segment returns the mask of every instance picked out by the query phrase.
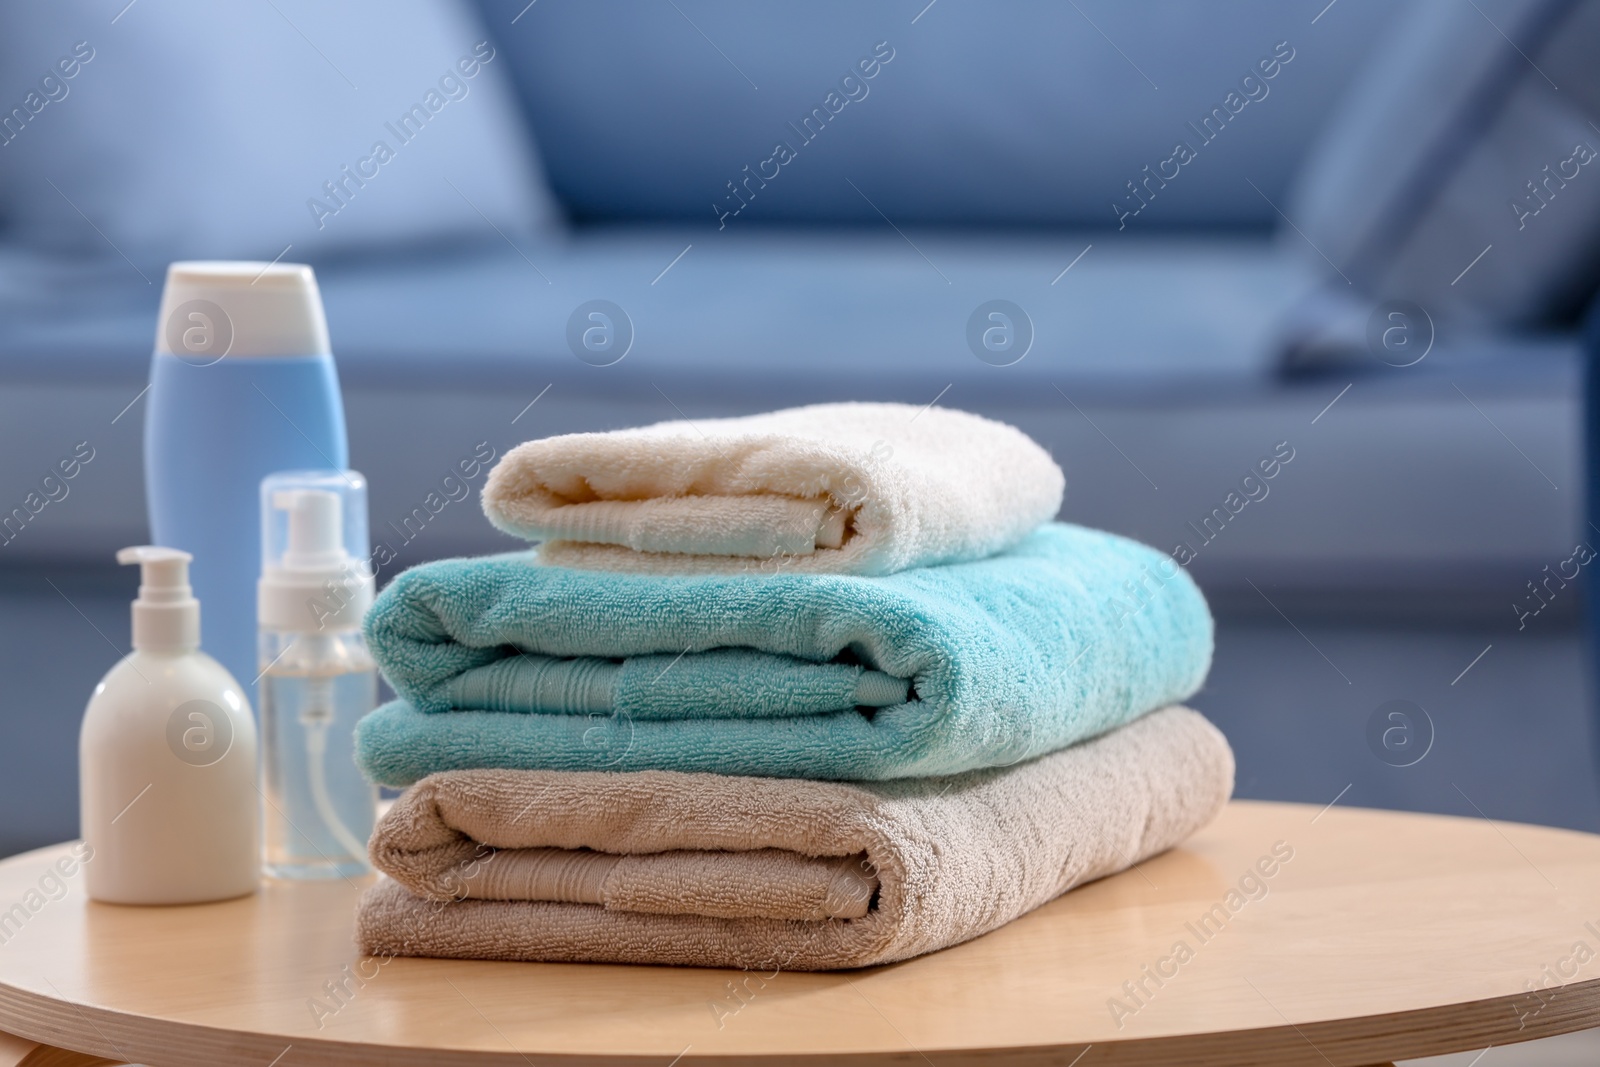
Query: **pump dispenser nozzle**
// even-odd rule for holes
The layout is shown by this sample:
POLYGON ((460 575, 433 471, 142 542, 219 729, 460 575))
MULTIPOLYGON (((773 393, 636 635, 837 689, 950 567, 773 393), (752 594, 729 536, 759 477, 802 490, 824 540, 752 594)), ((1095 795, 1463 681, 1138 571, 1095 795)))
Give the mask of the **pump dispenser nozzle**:
POLYGON ((341 528, 341 503, 338 495, 331 491, 315 489, 290 489, 273 492, 272 507, 288 512, 288 538, 280 566, 289 570, 319 570, 344 564, 345 556, 341 528))
POLYGON ((196 650, 200 643, 200 606, 189 583, 188 566, 193 556, 181 550, 156 546, 133 546, 119 550, 116 561, 125 565, 137 563, 141 568, 141 581, 138 598, 132 603, 132 643, 134 648, 155 652, 183 652, 196 650))
POLYGON ((282 632, 325 633, 357 629, 373 598, 374 579, 365 559, 365 483, 356 472, 311 471, 275 473, 262 482, 263 564, 258 590, 258 621, 263 629, 282 632))

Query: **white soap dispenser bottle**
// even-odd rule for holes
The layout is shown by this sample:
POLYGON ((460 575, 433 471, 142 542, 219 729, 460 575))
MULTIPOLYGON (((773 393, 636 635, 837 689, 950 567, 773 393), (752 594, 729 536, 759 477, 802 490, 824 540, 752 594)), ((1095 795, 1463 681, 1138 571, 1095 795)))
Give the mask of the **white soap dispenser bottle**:
POLYGON ((132 604, 132 652, 111 669, 96 688, 88 704, 80 734, 80 816, 82 837, 93 850, 93 861, 85 864, 86 889, 91 899, 120 904, 184 904, 233 898, 255 891, 260 875, 258 770, 256 728, 243 689, 227 670, 200 649, 199 605, 188 582, 189 554, 175 549, 147 546, 122 549, 116 557, 121 564, 141 564, 139 596, 132 604))

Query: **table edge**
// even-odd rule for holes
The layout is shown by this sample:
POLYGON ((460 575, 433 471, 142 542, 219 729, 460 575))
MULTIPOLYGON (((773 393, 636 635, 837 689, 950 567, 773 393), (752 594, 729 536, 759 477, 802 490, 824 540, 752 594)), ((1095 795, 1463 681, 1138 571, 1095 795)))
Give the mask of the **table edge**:
MULTIPOLYGON (((947 1047, 914 1050, 946 1067, 971 1067, 1002 1062, 1011 1067, 1058 1065, 1062 1057, 1097 1047, 1113 1052, 1116 1064, 1162 1065, 1180 1058, 1199 1067, 1307 1062, 1359 1065, 1461 1052, 1537 1039, 1600 1027, 1600 977, 1558 987, 1531 1022, 1520 1020, 1515 1006, 1528 992, 1380 1014, 1354 1016, 1255 1029, 1130 1038, 1090 1044, 947 1047), (1365 1033, 1349 1032, 1357 1024, 1365 1033)), ((542 1067, 660 1067, 661 1054, 427 1048, 304 1036, 293 1039, 258 1031, 240 1031, 59 999, 0 981, 0 1031, 76 1052, 171 1067, 209 1067, 224 1057, 270 1062, 292 1044, 298 1064, 391 1064, 397 1067, 448 1067, 490 1064, 527 1064, 529 1056, 538 1056, 542 1067), (83 1036, 82 1023, 95 1032, 83 1036)), ((884 1067, 905 1062, 906 1050, 890 1050, 761 1055, 772 1067, 884 1067)), ((748 1053, 694 1053, 691 1049, 676 1060, 684 1067, 722 1067, 748 1053)), ((1478 818, 1346 806, 1344 812, 1477 823, 1478 818)), ((1312 804, 1240 799, 1229 804, 1267 810, 1329 811, 1312 804)), ((71 842, 34 849, 0 860, 0 866, 19 864, 69 848, 71 842)), ((1565 828, 1513 823, 1518 826, 1587 838, 1600 835, 1565 828)))

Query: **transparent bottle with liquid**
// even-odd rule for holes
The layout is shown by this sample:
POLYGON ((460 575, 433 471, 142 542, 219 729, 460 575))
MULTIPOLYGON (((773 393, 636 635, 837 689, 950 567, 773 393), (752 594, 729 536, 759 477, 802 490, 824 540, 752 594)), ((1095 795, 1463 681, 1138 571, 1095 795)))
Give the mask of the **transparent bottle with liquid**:
POLYGON ((366 561, 365 482, 352 471, 297 471, 270 475, 261 483, 263 566, 258 592, 261 734, 263 745, 265 871, 271 877, 294 879, 349 877, 370 871, 366 848, 375 820, 377 793, 354 762, 354 726, 377 703, 377 673, 359 627, 373 596, 373 579, 366 561))

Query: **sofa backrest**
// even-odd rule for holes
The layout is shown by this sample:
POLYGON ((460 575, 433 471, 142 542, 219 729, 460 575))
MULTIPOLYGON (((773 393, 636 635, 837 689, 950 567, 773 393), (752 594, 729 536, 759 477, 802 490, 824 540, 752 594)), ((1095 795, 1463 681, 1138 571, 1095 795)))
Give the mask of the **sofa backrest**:
POLYGON ((573 217, 586 220, 703 219, 736 226, 758 220, 859 224, 1050 225, 1132 227, 1266 227, 1279 219, 1267 197, 1276 201, 1361 60, 1404 5, 1387 0, 1323 2, 1153 0, 1127 4, 1108 0, 819 0, 790 4, 736 0, 479 0, 488 28, 502 48, 543 150, 553 187, 573 217))

